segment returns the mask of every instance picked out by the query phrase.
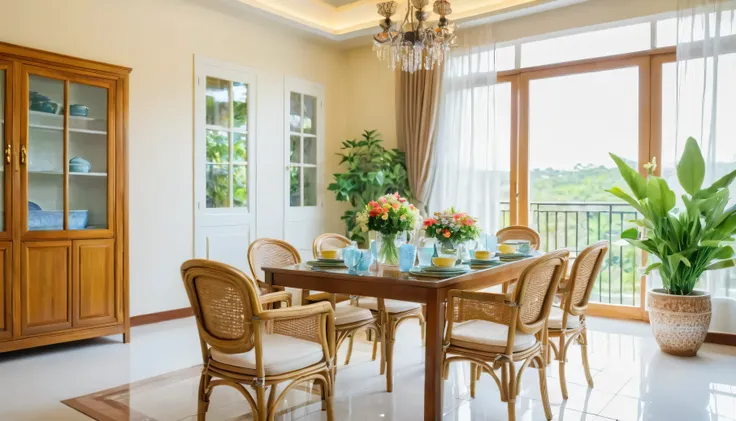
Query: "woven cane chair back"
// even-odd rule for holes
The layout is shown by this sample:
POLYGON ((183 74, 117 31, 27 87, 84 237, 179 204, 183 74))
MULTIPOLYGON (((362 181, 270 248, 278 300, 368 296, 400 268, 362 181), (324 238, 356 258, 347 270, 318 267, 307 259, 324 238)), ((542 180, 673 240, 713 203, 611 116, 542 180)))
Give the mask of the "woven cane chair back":
POLYGON ((315 238, 312 249, 314 258, 318 258, 322 250, 327 249, 339 249, 350 246, 352 243, 352 241, 346 237, 338 234, 330 233, 325 233, 327 234, 322 234, 315 238))
POLYGON ((528 240, 532 249, 537 250, 539 249, 541 242, 540 236, 534 229, 524 226, 510 226, 497 231, 496 236, 499 244, 505 241, 512 240, 528 240))
POLYGON ((542 329, 545 321, 548 316, 568 259, 569 254, 568 250, 558 250, 544 255, 524 270, 520 276, 513 294, 514 301, 519 307, 516 329, 526 333, 535 333, 542 329))
MULTIPOLYGON (((275 239, 258 239, 250 245, 248 252, 248 261, 250 269, 253 275, 260 284, 265 283, 265 274, 262 267, 281 267, 300 263, 301 259, 297 250, 287 242, 275 239)), ((260 295, 259 284, 255 284, 260 295)))
POLYGON ((581 315, 585 313, 597 277, 604 261, 609 248, 608 241, 602 241, 591 245, 584 249, 574 261, 570 276, 570 282, 569 287, 570 291, 569 298, 564 305, 566 311, 573 315, 581 315))

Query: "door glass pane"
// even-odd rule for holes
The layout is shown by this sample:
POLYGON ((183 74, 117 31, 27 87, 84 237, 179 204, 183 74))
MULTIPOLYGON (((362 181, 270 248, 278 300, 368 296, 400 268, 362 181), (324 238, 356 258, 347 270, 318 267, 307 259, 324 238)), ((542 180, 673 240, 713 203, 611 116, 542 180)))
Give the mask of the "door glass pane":
POLYGON ((247 205, 247 166, 245 165, 233 165, 233 207, 246 207, 247 205))
POLYGON ((207 77, 206 94, 206 120, 208 125, 215 125, 223 127, 230 127, 230 85, 229 81, 219 79, 215 78, 207 77))
POLYGON ((247 121, 247 94, 248 86, 243 83, 233 81, 233 117, 234 121, 233 128, 246 129, 247 121))
MULTIPOLYGON (((5 84, 6 80, 5 75, 5 70, 0 69, 0 146, 1 144, 4 152, 6 147, 5 140, 5 84)), ((4 231, 4 211, 5 209, 4 204, 5 182, 5 170, 8 165, 4 162, 5 157, 3 154, 3 162, 0 166, 0 231, 4 231)))
POLYGON ((300 132, 301 124, 301 111, 302 106, 301 99, 302 98, 299 93, 291 92, 290 97, 290 130, 293 132, 300 132))
POLYGON ((301 199, 300 190, 301 178, 300 167, 292 167, 289 169, 290 175, 290 206, 301 206, 301 199))
POLYGON ((304 133, 312 134, 316 134, 317 126, 317 98, 309 95, 304 95, 304 114, 303 127, 304 133))
POLYGON ((304 164, 310 164, 317 165, 317 137, 312 137, 304 136, 304 164))
POLYGON ((313 167, 304 167, 304 206, 317 206, 317 168, 313 167))
POLYGON ((64 178, 64 154, 63 119, 64 101, 64 81, 33 75, 29 75, 29 118, 27 156, 26 164, 28 175, 28 230, 56 230, 63 229, 64 198, 63 194, 64 178))
POLYGON ((225 163, 229 162, 229 139, 227 131, 213 130, 208 129, 206 132, 206 158, 208 163, 225 163))
POLYGON ((229 207, 229 177, 230 179, 229 165, 211 164, 206 164, 206 202, 207 208, 225 208, 229 207))
POLYGON ((241 133, 233 132, 233 162, 247 162, 247 135, 241 133))
MULTIPOLYGON (((530 225, 540 233, 544 252, 566 247, 575 255, 592 243, 602 240, 617 241, 622 231, 632 226, 629 221, 637 217, 634 209, 605 191, 613 186, 626 186, 608 152, 615 153, 636 169, 639 149, 639 71, 638 66, 611 70, 532 80, 529 87, 529 123, 530 225)), ((612 245, 590 300, 639 307, 640 279, 637 273, 639 254, 630 246, 623 247, 612 245)))
POLYGON ((291 135, 290 138, 290 162, 297 163, 301 163, 301 151, 300 136, 291 135))
POLYGON ((68 161, 69 179, 68 183, 69 205, 68 229, 103 229, 108 227, 107 214, 107 162, 108 152, 107 147, 108 137, 106 132, 108 109, 108 93, 106 88, 92 86, 76 83, 69 83, 69 110, 68 161))

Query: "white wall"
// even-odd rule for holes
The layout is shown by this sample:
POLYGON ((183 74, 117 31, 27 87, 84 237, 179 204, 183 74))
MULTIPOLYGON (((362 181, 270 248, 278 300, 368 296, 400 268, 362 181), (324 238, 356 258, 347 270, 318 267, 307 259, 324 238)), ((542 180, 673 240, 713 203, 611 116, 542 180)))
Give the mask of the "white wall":
MULTIPOLYGON (((258 177, 257 182, 257 236, 281 238, 283 232, 283 196, 284 176, 283 158, 284 76, 295 76, 324 85, 327 118, 326 135, 327 177, 337 168, 333 145, 343 141, 346 111, 344 105, 344 55, 336 48, 259 17, 248 17, 231 10, 213 10, 191 0, 0 0, 0 41, 131 67, 129 139, 130 249, 131 315, 145 314, 189 306, 178 272, 181 263, 193 256, 193 136, 193 55, 198 54, 250 67, 258 71, 257 136, 258 177)), ((329 214, 333 205, 335 200, 326 200, 329 214)))

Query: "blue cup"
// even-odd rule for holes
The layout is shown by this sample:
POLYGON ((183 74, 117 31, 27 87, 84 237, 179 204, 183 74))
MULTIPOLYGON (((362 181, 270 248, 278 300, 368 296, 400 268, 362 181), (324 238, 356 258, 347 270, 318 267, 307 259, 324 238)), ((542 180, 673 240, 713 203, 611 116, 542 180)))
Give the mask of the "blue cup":
POLYGON ((414 266, 415 261, 416 257, 416 247, 411 244, 402 244, 399 249, 399 261, 400 271, 407 272, 411 270, 414 266))
POLYGON ((486 240, 486 250, 494 252, 497 251, 498 245, 498 240, 496 236, 494 235, 487 235, 486 240))
POLYGON ((432 262, 432 258, 435 251, 433 246, 425 247, 419 248, 418 253, 419 266, 426 267, 431 266, 432 262))
POLYGON ((360 264, 362 255, 361 251, 353 247, 348 247, 343 250, 343 259, 344 263, 348 269, 348 271, 352 273, 357 272, 359 264, 360 264))
POLYGON ((358 269, 360 271, 369 271, 371 265, 373 261, 373 256, 371 251, 363 249, 364 250, 357 250, 361 255, 361 257, 358 269))

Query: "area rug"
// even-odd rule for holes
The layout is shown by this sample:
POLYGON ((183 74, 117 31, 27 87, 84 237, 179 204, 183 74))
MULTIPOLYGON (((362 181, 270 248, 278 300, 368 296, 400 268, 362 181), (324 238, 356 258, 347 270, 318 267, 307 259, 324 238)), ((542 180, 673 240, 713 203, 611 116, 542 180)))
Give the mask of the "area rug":
MULTIPOLYGON (((97 421, 197 421, 197 395, 201 366, 196 366, 63 401, 66 405, 97 421)), ((215 387, 207 415, 207 421, 244 421, 253 419, 248 403, 235 389, 228 387, 215 387)), ((303 384, 292 389, 281 402, 277 419, 294 419, 321 410, 319 385, 303 384)))

